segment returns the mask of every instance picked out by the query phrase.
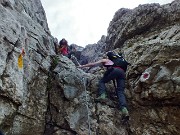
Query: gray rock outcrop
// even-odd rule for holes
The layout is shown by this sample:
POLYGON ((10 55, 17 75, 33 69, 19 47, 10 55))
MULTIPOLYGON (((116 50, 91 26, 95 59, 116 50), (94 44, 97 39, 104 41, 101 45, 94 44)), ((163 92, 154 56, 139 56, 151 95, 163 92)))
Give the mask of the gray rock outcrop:
POLYGON ((117 98, 114 94, 114 85, 110 82, 107 86, 109 94, 109 103, 99 103, 94 100, 97 95, 97 88, 98 81, 103 74, 104 69, 100 68, 94 70, 94 74, 86 73, 82 70, 77 68, 67 57, 55 55, 54 39, 50 34, 44 10, 41 4, 40 0, 1 0, 0 3, 0 99, 0 129, 7 135, 43 135, 85 135, 90 134, 95 135, 99 134, 106 135, 116 135, 123 134, 144 135, 165 134, 170 135, 179 134, 180 118, 179 119, 180 72, 180 2, 177 0, 167 5, 151 4, 141 5, 134 9, 121 9, 116 12, 109 26, 107 36, 103 36, 96 45, 89 45, 82 51, 82 56, 86 57, 86 61, 94 61, 103 57, 106 51, 113 50, 120 50, 124 56, 131 64, 127 71, 126 92, 129 107, 130 117, 129 125, 123 125, 121 122, 121 114, 118 108, 117 98), (22 49, 26 50, 23 59, 23 67, 18 67, 18 62, 22 49))
POLYGON ((82 51, 81 54, 81 63, 84 64, 89 62, 93 62, 98 60, 102 58, 104 55, 105 50, 106 52, 106 36, 103 35, 99 41, 95 44, 90 44, 85 47, 82 51))
POLYGON ((179 6, 179 2, 180 1, 176 0, 170 4, 162 5, 162 6, 158 4, 154 3, 155 4, 149 4, 141 5, 136 8, 132 10, 128 9, 120 9, 115 13, 114 17, 110 23, 109 25, 107 39, 107 43, 109 48, 113 48, 122 47, 127 40, 131 39, 135 39, 139 37, 143 38, 147 38, 145 36, 149 37, 151 33, 155 36, 153 38, 159 41, 171 41, 176 40, 176 37, 171 37, 168 35, 158 35, 160 34, 162 30, 167 30, 172 28, 169 28, 175 26, 179 24, 180 15, 179 6))
MULTIPOLYGON (((117 11, 109 25, 108 32, 106 39, 106 51, 110 50, 119 49, 124 55, 124 56, 132 65, 127 72, 127 82, 126 93, 129 101, 129 105, 132 118, 131 121, 131 131, 135 134, 178 134, 179 119, 178 115, 179 111, 179 80, 179 69, 180 45, 179 47, 180 39, 180 33, 179 35, 180 27, 180 2, 177 0, 169 4, 160 6, 159 4, 151 4, 141 5, 132 10, 128 9, 121 9, 117 11), (142 78, 146 73, 150 76, 147 80, 142 78)), ((96 56, 90 55, 92 59, 96 59, 96 56)), ((92 50, 96 50, 96 46, 95 48, 92 50)), ((106 111, 102 112, 106 114, 106 111)))
POLYGON ((52 38, 49 34, 49 30, 44 10, 41 4, 40 0, 31 0, 27 1, 23 0, 1 0, 0 3, 0 78, 0 127, 5 134, 12 134, 16 135, 25 134, 43 134, 44 130, 45 117, 45 113, 47 109, 47 96, 46 91, 47 87, 47 83, 46 81, 48 77, 47 73, 49 69, 51 61, 50 56, 54 54, 54 48, 51 39, 52 38), (22 48, 25 50, 25 55, 23 58, 23 68, 18 68, 18 58, 21 53, 22 48))

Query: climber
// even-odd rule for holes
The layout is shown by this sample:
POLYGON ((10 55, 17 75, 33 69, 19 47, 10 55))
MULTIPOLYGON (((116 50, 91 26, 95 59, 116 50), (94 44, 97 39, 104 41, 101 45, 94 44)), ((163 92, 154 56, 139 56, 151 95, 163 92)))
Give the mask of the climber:
POLYGON ((71 60, 72 55, 74 55, 75 57, 76 49, 74 45, 70 45, 68 48, 69 54, 68 56, 71 60))
POLYGON ((105 83, 111 82, 110 81, 115 79, 117 83, 116 92, 118 97, 120 110, 122 114, 122 120, 126 119, 127 121, 129 118, 129 113, 127 109, 126 99, 125 96, 124 92, 125 84, 125 72, 127 68, 128 62, 127 62, 119 57, 120 59, 119 65, 114 62, 117 62, 113 60, 113 57, 116 56, 113 52, 108 52, 107 55, 108 59, 102 59, 96 62, 90 63, 83 65, 77 66, 80 68, 87 67, 91 67, 99 64, 103 64, 104 67, 107 67, 107 71, 105 72, 103 77, 102 78, 99 82, 99 86, 98 90, 99 96, 97 99, 99 100, 103 100, 107 98, 105 83))
POLYGON ((80 65, 76 57, 76 53, 77 53, 76 49, 74 45, 70 45, 68 48, 68 53, 69 51, 68 58, 72 60, 73 63, 77 66, 79 66, 80 65))
POLYGON ((59 43, 60 47, 59 50, 61 54, 67 57, 68 57, 68 44, 67 40, 63 38, 59 43))

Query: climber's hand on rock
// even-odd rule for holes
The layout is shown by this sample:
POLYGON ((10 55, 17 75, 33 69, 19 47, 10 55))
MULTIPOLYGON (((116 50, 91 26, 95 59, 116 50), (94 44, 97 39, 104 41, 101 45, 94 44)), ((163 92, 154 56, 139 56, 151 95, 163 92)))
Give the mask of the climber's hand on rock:
POLYGON ((78 65, 77 68, 82 68, 83 66, 82 65, 78 65))

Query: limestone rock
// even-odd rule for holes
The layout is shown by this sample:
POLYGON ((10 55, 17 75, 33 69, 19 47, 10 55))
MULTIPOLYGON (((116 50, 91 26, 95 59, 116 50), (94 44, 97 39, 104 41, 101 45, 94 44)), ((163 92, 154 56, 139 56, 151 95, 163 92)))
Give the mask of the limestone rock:
POLYGON ((83 64, 85 64, 89 62, 93 62, 96 61, 104 56, 104 53, 106 49, 106 42, 105 44, 106 40, 106 36, 102 36, 100 40, 95 44, 90 44, 85 47, 82 51, 81 54, 80 62, 83 64))
POLYGON ((22 135, 43 135, 41 134, 50 135, 50 134, 57 135, 82 135, 91 133, 95 135, 99 134, 108 135, 131 134, 135 135, 144 134, 179 134, 179 119, 180 72, 180 43, 180 28, 179 24, 180 20, 180 1, 176 0, 169 4, 164 5, 154 4, 149 4, 141 5, 134 9, 121 9, 116 12, 108 28, 108 35, 101 38, 97 44, 87 46, 82 52, 82 57, 85 57, 86 62, 97 60, 105 55, 106 51, 120 49, 124 56, 131 64, 127 71, 126 89, 125 90, 128 101, 130 116, 130 125, 123 125, 121 122, 121 113, 118 108, 117 96, 115 96, 115 89, 112 83, 108 83, 107 87, 109 98, 113 105, 96 102, 95 97, 97 96, 98 82, 102 76, 104 71, 101 67, 96 68, 89 73, 84 73, 85 69, 80 69, 75 66, 71 60, 66 57, 59 55, 55 55, 54 38, 50 35, 44 10, 43 9, 40 0, 1 0, 0 3, 0 98, 0 128, 5 134, 22 135), (23 68, 18 68, 18 58, 24 48, 25 54, 23 57, 23 68), (145 73, 149 73, 149 77, 144 81, 140 80, 145 73))
POLYGON ((24 134, 30 135, 33 134, 43 134, 44 130, 45 117, 45 113, 47 109, 47 94, 46 96, 48 72, 51 64, 51 60, 50 55, 55 54, 51 39, 52 38, 49 34, 49 30, 44 10, 41 4, 40 0, 32 0, 28 1, 22 0, 1 0, 0 3, 0 77, 1 75, 0 84, 0 103, 1 107, 0 112, 0 127, 5 134, 17 134, 15 135, 24 134), (23 69, 18 68, 18 58, 23 48, 25 50, 25 54, 23 58, 23 69))

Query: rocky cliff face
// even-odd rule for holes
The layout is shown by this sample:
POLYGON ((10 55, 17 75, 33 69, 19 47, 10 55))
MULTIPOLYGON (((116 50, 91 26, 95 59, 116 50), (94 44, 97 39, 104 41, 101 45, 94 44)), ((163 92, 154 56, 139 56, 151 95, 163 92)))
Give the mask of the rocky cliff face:
MULTIPOLYGON (((160 41, 164 41, 171 40, 169 41, 177 40, 172 37, 169 37, 165 35, 162 38, 159 34, 164 30, 168 30, 172 28, 169 27, 177 26, 179 23, 180 16, 179 15, 179 2, 180 1, 176 0, 170 4, 165 5, 161 6, 158 4, 153 4, 141 5, 138 7, 132 10, 128 9, 120 9, 115 13, 114 17, 110 23, 109 26, 108 30, 107 41, 106 41, 109 47, 109 48, 113 48, 122 47, 127 40, 132 39, 138 39, 136 38, 141 37, 143 38, 148 37, 153 34, 155 37, 153 38, 160 41)), ((174 33, 175 36, 178 33, 174 33)))
POLYGON ((180 110, 179 109, 180 81, 179 83, 180 49, 180 45, 179 47, 180 39, 180 1, 175 1, 170 4, 165 5, 161 6, 157 4, 146 5, 142 5, 138 7, 133 10, 120 9, 115 15, 108 29, 108 33, 107 40, 109 44, 107 45, 111 48, 121 48, 121 50, 125 56, 132 65, 129 69, 127 75, 127 94, 131 108, 131 115, 134 119, 131 120, 132 131, 137 134, 178 134, 178 124, 180 120, 178 114, 180 110), (146 80, 143 79, 143 74, 148 73, 151 76, 146 80))
POLYGON ((50 59, 50 55, 54 54, 53 44, 51 40, 44 10, 39 0, 1 0, 0 3, 0 127, 4 133, 17 135, 24 134, 43 134, 44 130, 45 117, 45 113, 47 109, 47 96, 46 91, 47 83, 46 81, 48 77, 46 73, 49 69, 51 60, 50 59), (21 52, 22 48, 24 48, 25 52, 23 68, 18 68, 18 58, 21 52))
POLYGON ((102 58, 104 55, 104 53, 106 49, 106 36, 103 35, 99 41, 95 44, 90 44, 88 45, 83 49, 81 53, 81 57, 80 62, 81 60, 82 64, 84 63, 93 62, 97 60, 102 58))
POLYGON ((112 84, 108 84, 110 103, 98 103, 93 99, 96 97, 98 80, 102 75, 103 69, 99 68, 94 74, 86 73, 82 70, 75 67, 71 60, 62 56, 55 56, 53 40, 48 28, 44 11, 39 0, 33 0, 29 1, 21 0, 1 0, 0 9, 0 58, 0 128, 6 135, 43 135, 77 135, 98 134, 107 135, 134 134, 132 135, 147 134, 151 135, 156 134, 177 134, 180 132, 179 127, 180 120, 179 116, 180 74, 180 59, 180 3, 178 0, 166 5, 161 6, 158 4, 141 5, 133 10, 125 9, 121 9, 117 11, 108 29, 108 35, 99 41, 96 46, 87 46, 82 54, 87 57, 89 61, 95 60, 99 57, 103 57, 104 52, 108 50, 120 48, 127 60, 132 64, 127 71, 127 78, 126 91, 131 119, 130 120, 130 125, 122 125, 121 120, 121 114, 118 108, 117 98, 113 96, 114 88, 112 84), (21 52, 23 47, 25 52, 23 68, 18 68, 18 58, 21 52), (148 78, 144 79, 144 75, 148 75, 148 78))
MULTIPOLYGON (((106 49, 102 49, 101 52, 118 49, 124 54, 124 56, 132 65, 127 72, 127 78, 126 93, 128 98, 130 111, 132 118, 130 121, 131 125, 130 128, 133 133, 131 134, 178 134, 179 130, 178 129, 180 119, 178 115, 179 111, 179 85, 180 85, 179 81, 180 45, 179 47, 180 39, 180 2, 177 0, 169 4, 161 6, 158 4, 153 4, 141 5, 133 10, 127 9, 121 9, 116 12, 108 28, 108 34, 105 41, 106 49), (150 77, 146 80, 143 79, 143 75, 148 74, 150 77)), ((91 59, 98 59, 94 54, 90 55, 91 59)), ((109 114, 105 111, 103 111, 104 114, 109 114)), ((94 51, 98 48, 94 47, 94 51)), ((106 122, 106 127, 109 125, 106 122)), ((116 129, 115 125, 114 129, 116 129)))

